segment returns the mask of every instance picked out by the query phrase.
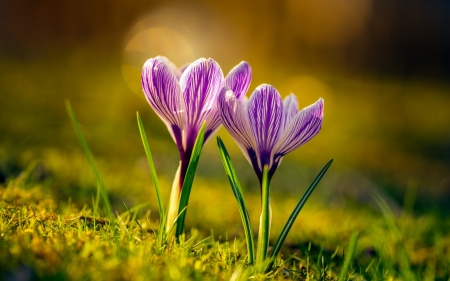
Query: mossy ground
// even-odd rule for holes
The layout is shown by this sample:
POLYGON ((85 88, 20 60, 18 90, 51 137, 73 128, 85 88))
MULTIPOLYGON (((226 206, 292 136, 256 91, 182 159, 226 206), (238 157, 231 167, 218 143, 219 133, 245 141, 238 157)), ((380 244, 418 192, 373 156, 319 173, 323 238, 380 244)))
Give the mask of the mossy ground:
MULTIPOLYGON (((208 198, 222 199, 216 204, 208 204, 193 195, 192 207, 188 215, 188 230, 185 239, 178 245, 173 239, 159 248, 155 228, 158 224, 157 217, 149 210, 156 210, 154 202, 134 207, 122 208, 123 213, 116 212, 115 229, 112 229, 110 222, 92 209, 96 202, 80 206, 68 199, 57 199, 46 181, 35 177, 36 167, 32 165, 17 177, 10 179, 0 186, 0 264, 1 278, 7 280, 238 280, 271 278, 275 280, 338 280, 350 236, 354 230, 360 231, 356 252, 346 280, 448 280, 450 271, 450 222, 431 214, 416 216, 404 212, 394 216, 387 207, 381 207, 381 212, 371 208, 358 206, 328 207, 319 202, 307 202, 311 205, 303 211, 293 228, 278 260, 276 270, 265 276, 253 274, 252 269, 245 264, 245 243, 236 206, 225 185, 217 184, 212 191, 209 183, 199 180, 194 187, 197 193, 204 194, 209 193, 208 198), (216 210, 220 206, 230 206, 225 210, 216 210)), ((287 217, 295 199, 273 198, 273 212, 277 215, 273 223, 272 242, 282 226, 283 217, 287 217)), ((258 202, 257 196, 248 196, 249 202, 258 202)), ((258 208, 252 208, 253 214, 258 208)))

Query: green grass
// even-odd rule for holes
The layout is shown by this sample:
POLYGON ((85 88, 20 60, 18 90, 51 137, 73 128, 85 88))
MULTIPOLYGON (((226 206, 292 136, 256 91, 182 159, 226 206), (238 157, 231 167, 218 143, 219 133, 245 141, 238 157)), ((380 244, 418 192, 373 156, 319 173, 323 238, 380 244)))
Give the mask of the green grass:
MULTIPOLYGON (((11 178, 0 187, 0 270, 2 279, 28 274, 38 279, 75 280, 245 280, 249 278, 282 280, 286 278, 295 280, 413 280, 448 280, 450 267, 450 238, 446 233, 450 226, 448 221, 442 221, 430 214, 414 217, 407 214, 395 218, 384 201, 377 197, 381 210, 366 208, 356 210, 352 207, 341 208, 327 207, 316 201, 308 202, 293 229, 275 264, 276 270, 264 275, 253 275, 252 268, 246 266, 246 245, 243 231, 240 226, 238 211, 231 191, 226 184, 215 184, 215 190, 211 190, 208 182, 198 180, 193 185, 192 211, 187 215, 188 231, 179 244, 173 240, 164 244, 163 252, 158 248, 156 228, 159 224, 158 218, 151 215, 151 208, 158 210, 155 197, 150 208, 144 206, 113 207, 115 211, 115 230, 111 229, 109 218, 105 213, 99 217, 94 215, 92 202, 80 207, 69 199, 57 200, 46 182, 36 178, 36 166, 35 162, 16 178, 11 178), (215 213, 211 211, 218 205, 206 204, 204 200, 194 194, 208 194, 210 204, 219 196, 221 204, 231 209, 215 213), (221 216, 222 225, 211 223, 217 215, 221 216), (353 233, 352 229, 359 230, 358 241, 353 233), (404 278, 404 274, 410 274, 408 279, 404 278)), ((284 208, 282 202, 290 207, 296 203, 294 199, 274 198, 272 205, 275 213, 287 217, 291 208, 284 208)), ((282 224, 275 217, 271 236, 272 240, 279 234, 282 224)), ((249 194, 248 201, 256 203, 258 195, 249 194)))

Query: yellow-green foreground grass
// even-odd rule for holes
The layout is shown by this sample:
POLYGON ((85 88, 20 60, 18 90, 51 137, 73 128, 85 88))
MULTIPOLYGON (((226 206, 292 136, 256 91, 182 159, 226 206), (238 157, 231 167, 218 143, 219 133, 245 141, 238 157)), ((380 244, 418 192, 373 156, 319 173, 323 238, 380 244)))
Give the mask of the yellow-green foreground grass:
MULTIPOLYGON (((349 238, 355 230, 360 232, 354 259, 347 274, 340 280, 448 280, 450 267, 450 223, 431 214, 418 216, 400 212, 394 216, 381 198, 378 209, 359 206, 338 205, 326 206, 319 201, 308 202, 291 231, 275 270, 266 276, 253 275, 251 268, 245 265, 245 243, 236 204, 228 187, 222 183, 196 179, 187 217, 187 235, 180 245, 171 240, 161 248, 157 248, 155 228, 158 224, 158 215, 150 212, 157 209, 150 196, 141 200, 144 204, 119 208, 115 207, 115 230, 111 229, 109 221, 94 211, 95 202, 90 202, 83 206, 72 202, 70 198, 63 200, 50 187, 49 180, 41 180, 32 175, 36 165, 31 165, 26 171, 0 185, 0 278, 8 280, 52 279, 57 280, 239 280, 271 278, 275 280, 291 279, 298 280, 338 280, 347 250, 349 238)), ((297 199, 291 198, 273 198, 272 204, 274 216, 271 240, 272 245, 297 199)), ((254 231, 256 234, 258 217, 258 194, 246 194, 252 216, 254 231)), ((135 180, 139 181, 139 173, 133 173, 135 180)), ((162 186, 169 184, 162 179, 162 186)), ((141 177, 148 177, 147 173, 142 173, 141 177)))

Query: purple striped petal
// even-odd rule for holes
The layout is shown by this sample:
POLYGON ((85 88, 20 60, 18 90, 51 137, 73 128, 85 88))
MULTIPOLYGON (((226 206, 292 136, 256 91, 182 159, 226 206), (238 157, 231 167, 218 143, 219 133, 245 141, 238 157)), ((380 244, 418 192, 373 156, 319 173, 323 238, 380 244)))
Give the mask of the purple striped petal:
POLYGON ((186 70, 189 65, 189 63, 185 64, 182 66, 177 69, 181 72, 181 74, 186 70))
POLYGON ((220 113, 218 109, 217 100, 216 102, 213 106, 210 113, 207 117, 206 122, 206 126, 204 142, 205 143, 215 134, 222 124, 220 116, 220 113))
POLYGON ((247 102, 246 98, 240 101, 236 97, 232 90, 229 87, 225 86, 219 94, 218 103, 218 107, 221 117, 222 122, 224 126, 232 136, 242 151, 244 155, 250 163, 250 164, 258 166, 256 159, 256 144, 251 131, 247 116, 246 104, 247 102))
POLYGON ((179 68, 166 57, 164 56, 157 56, 156 59, 158 59, 164 63, 176 77, 178 81, 180 79, 182 72, 179 68))
POLYGON ((291 94, 284 99, 283 104, 283 110, 282 124, 281 126, 283 132, 285 129, 290 123, 293 117, 297 114, 298 110, 298 101, 295 95, 291 93, 291 94))
MULTIPOLYGON (((250 65, 247 62, 243 61, 235 66, 228 74, 225 79, 224 84, 230 88, 234 93, 238 100, 241 100, 245 95, 250 85, 252 74, 250 65)), ((205 143, 220 127, 221 123, 221 119, 220 114, 217 108, 213 108, 212 113, 208 116, 207 121, 207 129, 205 135, 205 143)))
POLYGON ((187 67, 180 78, 180 84, 185 104, 187 115, 186 119, 187 143, 193 142, 201 125, 214 110, 218 94, 222 87, 223 81, 223 74, 219 65, 212 59, 203 59, 203 58, 194 62, 187 67))
POLYGON ((296 149, 310 140, 320 131, 322 125, 324 101, 321 98, 313 104, 299 111, 292 120, 280 138, 274 149, 274 157, 283 156, 296 149))
POLYGON ((167 126, 173 138, 178 145, 181 141, 181 133, 184 124, 185 112, 184 104, 182 100, 181 91, 178 81, 176 77, 168 66, 159 58, 153 58, 148 60, 147 60, 143 67, 141 82, 147 100, 157 114, 167 126))
POLYGON ((266 164, 271 164, 271 151, 279 139, 283 110, 283 102, 277 90, 272 85, 263 84, 256 88, 249 100, 247 111, 250 126, 252 133, 255 138, 260 160, 261 168, 266 164))
POLYGON ((250 85, 252 78, 252 71, 250 66, 247 62, 243 61, 237 65, 229 72, 225 78, 225 85, 229 87, 235 94, 238 100, 241 100, 245 95, 250 85))

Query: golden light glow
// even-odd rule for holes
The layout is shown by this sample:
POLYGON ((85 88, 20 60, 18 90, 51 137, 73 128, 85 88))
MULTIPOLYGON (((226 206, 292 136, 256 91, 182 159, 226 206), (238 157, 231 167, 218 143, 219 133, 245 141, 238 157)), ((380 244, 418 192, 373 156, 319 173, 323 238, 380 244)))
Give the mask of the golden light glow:
MULTIPOLYGON (((159 55, 168 57, 176 66, 181 66, 195 60, 194 51, 189 41, 179 32, 171 28, 158 26, 156 27, 150 27, 144 23, 149 20, 145 20, 138 23, 132 30, 136 35, 132 36, 125 46, 123 55, 122 74, 127 84, 134 93, 141 95, 142 93, 140 79, 142 67, 146 60, 159 55), (142 30, 137 33, 136 30, 142 30)), ((165 18, 164 21, 158 20, 157 25, 173 25, 170 18, 165 18)), ((155 24, 151 20, 149 24, 155 24)))

